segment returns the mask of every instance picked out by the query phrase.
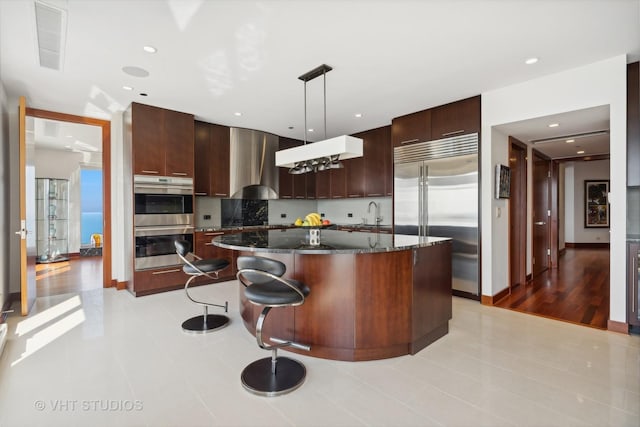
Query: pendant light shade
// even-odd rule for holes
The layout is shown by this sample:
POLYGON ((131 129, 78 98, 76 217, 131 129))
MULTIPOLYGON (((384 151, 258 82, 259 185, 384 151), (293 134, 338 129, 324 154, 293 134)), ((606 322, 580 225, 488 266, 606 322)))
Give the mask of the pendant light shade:
POLYGON ((305 132, 304 145, 283 150, 277 151, 275 155, 275 166, 289 168, 289 173, 299 174, 343 167, 340 160, 363 156, 363 143, 362 139, 344 135, 320 141, 308 143, 306 139, 307 127, 306 82, 322 75, 325 81, 324 100, 324 115, 325 139, 326 137, 326 73, 333 69, 329 66, 324 64, 298 77, 304 81, 305 106, 305 132))

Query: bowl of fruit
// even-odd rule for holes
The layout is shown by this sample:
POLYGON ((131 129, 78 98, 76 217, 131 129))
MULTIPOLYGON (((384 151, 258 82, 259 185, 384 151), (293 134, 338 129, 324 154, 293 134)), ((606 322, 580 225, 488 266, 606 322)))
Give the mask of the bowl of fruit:
POLYGON ((320 213, 313 212, 306 215, 303 219, 299 217, 293 224, 298 227, 309 228, 324 228, 333 224, 327 219, 322 219, 320 213))

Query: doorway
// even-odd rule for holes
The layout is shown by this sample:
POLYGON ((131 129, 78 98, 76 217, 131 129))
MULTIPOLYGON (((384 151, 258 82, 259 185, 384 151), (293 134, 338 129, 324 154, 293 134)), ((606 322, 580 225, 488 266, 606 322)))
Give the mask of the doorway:
MULTIPOLYGON (((27 119, 42 121, 63 127, 70 124, 83 125, 86 129, 90 128, 99 135, 95 151, 100 151, 99 162, 94 159, 90 154, 92 150, 87 140, 75 138, 70 134, 61 134, 59 138, 68 138, 69 142, 65 144, 68 151, 81 152, 82 164, 101 169, 102 173, 101 191, 102 195, 102 210, 101 257, 97 260, 80 260, 81 236, 80 225, 81 221, 79 208, 73 227, 75 235, 69 236, 77 243, 70 249, 71 255, 69 260, 55 265, 51 264, 51 268, 40 267, 37 276, 47 284, 50 291, 44 291, 39 287, 39 291, 44 294, 59 293, 82 290, 88 286, 109 287, 114 286, 111 277, 111 220, 110 209, 111 205, 110 176, 110 122, 108 121, 41 110, 26 108, 27 119), (63 284, 68 282, 73 283, 70 287, 63 284)), ((80 180, 80 165, 74 173, 78 185, 80 180)), ((79 200, 79 185, 76 186, 79 200)))
POLYGON ((509 136, 508 144, 510 165, 512 169, 511 194, 509 201, 509 293, 494 305, 505 308, 602 329, 608 328, 610 292, 610 257, 608 229, 590 230, 585 223, 585 182, 592 180, 609 181, 609 106, 601 106, 587 109, 497 126, 501 133, 509 136), (521 232, 518 220, 526 217, 525 278, 522 283, 521 232), (530 170, 521 177, 519 167, 523 157, 530 170), (525 208, 518 196, 529 193, 525 197, 525 208), (521 178, 528 182, 521 184, 521 178))
POLYGON ((527 145, 513 137, 509 137, 509 164, 511 171, 510 193, 511 197, 509 203, 509 258, 510 276, 509 287, 511 293, 515 287, 526 284, 527 227, 526 228, 527 208, 527 145))

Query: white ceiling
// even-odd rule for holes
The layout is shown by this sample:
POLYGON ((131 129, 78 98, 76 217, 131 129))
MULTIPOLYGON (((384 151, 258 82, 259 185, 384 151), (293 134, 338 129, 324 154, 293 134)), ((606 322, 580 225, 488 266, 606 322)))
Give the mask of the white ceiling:
MULTIPOLYGON (((335 69, 327 74, 327 137, 352 133, 390 124, 394 117, 486 92, 491 90, 627 53, 629 62, 640 59, 640 0, 545 0, 305 1, 133 0, 47 0, 67 9, 67 31, 61 72, 38 66, 34 1, 22 0, 0 0, 0 76, 10 99, 26 94, 29 107, 106 119, 135 101, 195 114, 198 119, 226 125, 251 128, 302 139, 304 126, 303 83, 296 77, 325 62, 335 69), (150 72, 148 77, 133 77, 121 71, 124 66, 138 66, 150 72), (150 44, 159 50, 154 54, 145 53, 142 47, 150 44), (524 65, 525 59, 534 56, 541 59, 534 65, 524 65), (130 93, 121 88, 124 84, 135 88, 130 93)), ((308 125, 316 130, 308 139, 322 139, 322 77, 308 83, 308 125)))

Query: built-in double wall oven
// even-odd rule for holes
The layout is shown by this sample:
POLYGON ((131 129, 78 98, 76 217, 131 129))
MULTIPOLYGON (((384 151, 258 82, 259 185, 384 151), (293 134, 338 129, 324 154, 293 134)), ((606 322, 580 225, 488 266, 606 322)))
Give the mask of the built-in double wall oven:
POLYGON ((193 188, 193 178, 134 175, 134 199, 135 269, 140 270, 170 266, 180 264, 174 245, 175 240, 187 240, 193 245, 194 219, 193 188))

